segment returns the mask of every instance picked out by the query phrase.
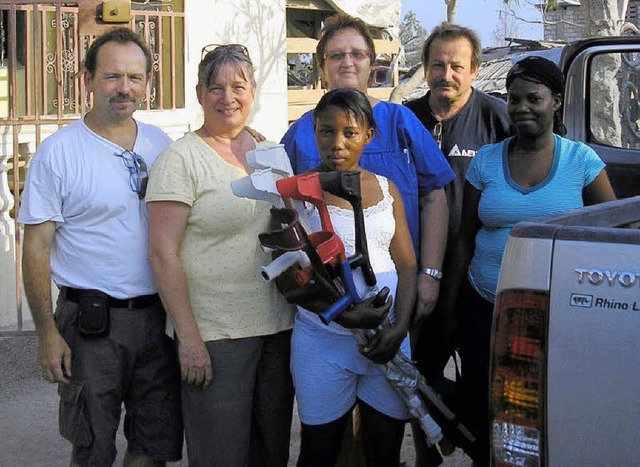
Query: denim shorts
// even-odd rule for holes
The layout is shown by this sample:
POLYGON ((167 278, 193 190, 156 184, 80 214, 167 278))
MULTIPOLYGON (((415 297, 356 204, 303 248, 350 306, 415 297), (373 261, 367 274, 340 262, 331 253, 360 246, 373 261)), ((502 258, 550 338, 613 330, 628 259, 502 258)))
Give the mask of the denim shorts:
POLYGON ((131 453, 144 455, 158 461, 178 461, 182 454, 183 431, 180 400, 180 370, 173 341, 164 333, 166 316, 160 301, 148 308, 134 309, 110 308, 110 333, 103 337, 84 337, 79 334, 77 325, 78 305, 60 296, 54 317, 59 331, 71 349, 72 363, 70 384, 59 384, 60 403, 59 422, 61 434, 73 444, 73 461, 80 465, 111 466, 116 458, 115 440, 123 402, 125 407, 124 433, 131 453))
MULTIPOLYGON (((346 413, 358 399, 386 415, 401 420, 407 420, 411 417, 400 396, 388 381, 377 364, 368 359, 360 353, 355 336, 337 333, 306 320, 298 314, 296 318, 292 340, 291 370, 295 388, 300 420, 305 424, 314 425, 326 424, 337 419, 346 413)), ((401 350, 405 355, 410 356, 409 341, 406 337, 401 346, 401 350)))

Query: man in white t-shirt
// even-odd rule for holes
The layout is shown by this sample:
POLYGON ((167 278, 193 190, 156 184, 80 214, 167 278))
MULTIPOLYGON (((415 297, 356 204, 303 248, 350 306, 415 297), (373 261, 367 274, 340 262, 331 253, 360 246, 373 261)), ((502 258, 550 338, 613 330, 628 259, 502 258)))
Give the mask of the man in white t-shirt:
POLYGON ((150 52, 140 37, 128 28, 115 28, 96 38, 89 49, 85 61, 85 86, 93 95, 93 107, 81 120, 59 130, 40 145, 29 168, 18 219, 25 226, 23 268, 25 292, 35 322, 38 339, 38 357, 44 380, 59 383, 60 405, 60 433, 73 444, 71 465, 112 465, 116 457, 115 440, 122 404, 126 409, 124 430, 128 443, 124 466, 158 466, 181 458, 183 437, 180 409, 180 371, 171 339, 164 332, 166 316, 156 290, 147 256, 148 223, 144 197, 149 167, 171 140, 161 129, 135 121, 132 115, 146 90, 152 63, 150 52), (61 289, 54 315, 51 291, 51 279, 61 289))

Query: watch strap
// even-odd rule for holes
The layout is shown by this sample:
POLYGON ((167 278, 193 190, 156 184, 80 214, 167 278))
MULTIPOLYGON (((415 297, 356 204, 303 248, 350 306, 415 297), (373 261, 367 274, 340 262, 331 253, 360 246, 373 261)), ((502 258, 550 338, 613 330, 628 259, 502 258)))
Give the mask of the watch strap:
POLYGON ((428 275, 432 277, 437 280, 441 280, 442 278, 442 270, 438 268, 432 268, 424 267, 419 270, 419 274, 423 274, 428 275))

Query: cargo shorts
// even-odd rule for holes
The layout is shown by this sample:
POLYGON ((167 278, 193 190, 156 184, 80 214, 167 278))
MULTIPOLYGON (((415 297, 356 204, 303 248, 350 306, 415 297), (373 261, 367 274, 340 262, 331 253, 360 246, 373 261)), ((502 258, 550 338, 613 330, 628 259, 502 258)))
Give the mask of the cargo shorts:
POLYGON ((60 296, 54 316, 59 331, 71 349, 72 364, 70 384, 59 384, 60 403, 59 412, 60 434, 73 444, 73 461, 80 465, 111 466, 116 458, 115 439, 120 420, 122 404, 125 408, 124 431, 130 453, 144 455, 156 461, 175 461, 181 459, 183 438, 180 397, 180 370, 173 341, 164 333, 166 316, 160 301, 146 308, 132 309, 110 308, 110 333, 103 337, 82 337, 77 330, 78 305, 60 296))

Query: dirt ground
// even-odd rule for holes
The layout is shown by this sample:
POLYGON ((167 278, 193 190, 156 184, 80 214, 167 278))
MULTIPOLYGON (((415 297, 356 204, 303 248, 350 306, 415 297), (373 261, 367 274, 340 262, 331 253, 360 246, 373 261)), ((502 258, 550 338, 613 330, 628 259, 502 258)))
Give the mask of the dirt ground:
MULTIPOLYGON (((0 338, 0 466, 41 467, 67 467, 69 462, 70 444, 58 434, 57 421, 57 409, 58 398, 55 385, 42 381, 36 359, 36 337, 31 335, 25 336, 0 338)), ((415 459, 411 429, 407 426, 402 452, 402 461, 406 467, 413 466, 415 459)), ((299 448, 299 422, 295 414, 292 428, 290 466, 294 466, 299 448)), ((469 467, 472 461, 459 450, 445 459, 444 467, 469 467)), ((118 456, 115 465, 122 465, 122 459, 126 444, 121 430, 118 434, 118 456)), ((173 466, 187 466, 186 452, 183 461, 169 464, 173 466)))

